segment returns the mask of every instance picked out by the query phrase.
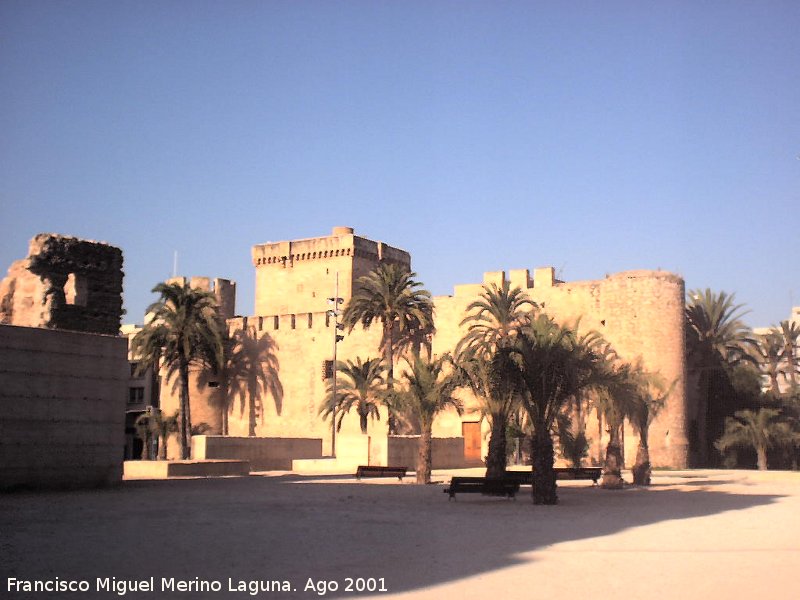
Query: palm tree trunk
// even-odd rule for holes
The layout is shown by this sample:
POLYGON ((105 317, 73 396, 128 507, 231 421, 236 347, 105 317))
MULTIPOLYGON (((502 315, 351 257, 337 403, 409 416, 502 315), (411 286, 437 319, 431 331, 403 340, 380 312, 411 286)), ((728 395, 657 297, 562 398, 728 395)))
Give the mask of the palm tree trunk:
POLYGON ((486 462, 487 469, 486 474, 486 478, 500 478, 506 473, 506 454, 507 444, 505 427, 506 419, 501 415, 495 415, 492 420, 492 425, 486 462))
POLYGON ((148 430, 142 439, 143 443, 142 455, 142 459, 147 461, 152 460, 151 452, 152 444, 152 438, 151 434, 148 430))
MULTIPOLYGON (((387 390, 391 391, 394 387, 394 345, 393 334, 394 330, 392 322, 385 324, 384 337, 386 341, 385 352, 385 358, 387 365, 387 390)), ((393 408, 389 408, 387 420, 388 430, 389 435, 397 435, 397 419, 393 408)))
POLYGON ((427 424, 423 423, 421 435, 419 441, 419 448, 417 464, 416 482, 419 484, 429 484, 431 481, 431 466, 432 444, 432 437, 431 424, 427 424))
POLYGON ((602 464, 603 460, 602 451, 603 417, 602 413, 598 407, 597 414, 598 427, 597 450, 597 464, 602 464))
POLYGON ((180 428, 179 435, 181 459, 186 460, 190 459, 191 451, 191 421, 189 391, 189 379, 188 364, 185 360, 181 360, 179 367, 180 385, 180 428))
POLYGON ((606 451, 606 455, 602 474, 601 487, 608 489, 621 489, 624 483, 621 476, 622 464, 622 453, 620 443, 620 434, 621 424, 619 425, 612 425, 610 429, 610 439, 606 451))
POLYGON ((770 381, 770 391, 776 396, 780 395, 780 389, 777 372, 773 371, 769 373, 770 381))
POLYGON ((558 503, 556 477, 554 469, 554 451, 552 439, 549 431, 544 425, 537 426, 533 437, 533 466, 532 479, 533 483, 532 490, 533 503, 537 505, 543 504, 548 505, 554 505, 558 503))
POLYGON ((768 469, 767 458, 767 452, 765 447, 761 446, 756 448, 757 456, 757 461, 758 469, 764 471, 768 469))
POLYGON ((167 452, 168 432, 164 429, 159 432, 158 458, 158 460, 167 460, 167 452))
POLYGON ((224 382, 221 392, 222 396, 220 420, 221 426, 221 435, 226 436, 228 435, 228 412, 230 392, 229 386, 227 382, 228 376, 226 375, 223 379, 225 383, 224 382))
POLYGON ((368 426, 368 415, 363 413, 359 413, 361 433, 363 434, 367 434, 368 426))
POLYGON ((637 450, 636 461, 632 468, 633 478, 634 485, 647 486, 651 485, 651 465, 649 457, 649 449, 645 441, 641 437, 637 450))

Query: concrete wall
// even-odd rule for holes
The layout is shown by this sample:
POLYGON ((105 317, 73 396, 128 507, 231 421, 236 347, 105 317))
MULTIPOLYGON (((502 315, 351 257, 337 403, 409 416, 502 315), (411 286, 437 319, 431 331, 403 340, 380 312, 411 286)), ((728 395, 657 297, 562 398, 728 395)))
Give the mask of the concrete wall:
MULTIPOLYGON (((432 438, 432 469, 460 468, 466 466, 464 458, 464 441, 462 437, 450 438, 432 438)), ((417 463, 419 442, 420 436, 389 436, 387 450, 387 466, 405 466, 412 470, 416 468, 417 463)))
POLYGON ((121 481, 123 464, 125 407, 129 372, 126 338, 55 330, 0 325, 0 488, 90 487, 115 483, 121 481))
POLYGON ((249 461, 251 470, 292 470, 292 459, 305 459, 320 458, 322 454, 322 440, 310 438, 236 437, 210 436, 201 435, 192 437, 192 457, 196 460, 219 459, 228 459, 249 461))

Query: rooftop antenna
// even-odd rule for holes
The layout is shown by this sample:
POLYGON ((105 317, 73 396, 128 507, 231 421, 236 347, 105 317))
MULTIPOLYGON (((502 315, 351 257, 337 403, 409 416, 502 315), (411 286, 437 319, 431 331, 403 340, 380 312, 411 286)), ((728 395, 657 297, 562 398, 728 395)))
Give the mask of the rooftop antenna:
POLYGON ((178 252, 177 250, 176 250, 174 251, 173 264, 173 270, 172 277, 175 278, 177 277, 178 252))

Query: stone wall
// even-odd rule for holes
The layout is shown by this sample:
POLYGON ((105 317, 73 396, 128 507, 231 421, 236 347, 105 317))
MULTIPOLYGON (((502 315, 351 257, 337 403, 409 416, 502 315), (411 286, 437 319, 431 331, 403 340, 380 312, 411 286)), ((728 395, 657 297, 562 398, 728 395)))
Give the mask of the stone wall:
POLYGON ((310 438, 239 437, 215 436, 200 435, 192 437, 192 455, 195 460, 218 459, 228 459, 249 461, 251 470, 291 470, 293 459, 307 459, 320 458, 322 454, 322 440, 310 438))
POLYGON ((34 328, 0 325, 0 488, 90 487, 115 483, 121 481, 123 464, 125 406, 129 371, 125 338, 34 328))
POLYGON ((368 273, 380 262, 391 262, 410 266, 410 255, 405 251, 355 235, 351 227, 336 227, 330 236, 255 245, 252 250, 252 258, 256 273, 255 315, 278 315, 295 313, 324 312, 330 308, 326 300, 334 295, 337 272, 339 276, 339 296, 347 300, 352 294, 353 284, 359 277, 368 273))
MULTIPOLYGON (((466 466, 464 455, 464 441, 462 437, 446 438, 433 437, 432 442, 432 468, 437 469, 461 468, 466 466)), ((387 447, 387 466, 405 466, 412 470, 416 469, 420 436, 389 436, 387 447)))
MULTIPOLYGON (((254 336, 269 336, 277 359, 277 373, 283 392, 281 398, 265 393, 260 399, 260 408, 256 423, 256 435, 260 437, 300 437, 323 438, 325 454, 330 454, 332 431, 330 420, 324 422, 319 414, 330 380, 323 379, 323 362, 332 358, 334 327, 323 312, 229 319, 228 325, 231 330, 248 328, 254 336)), ((193 425, 204 423, 210 426, 207 434, 221 434, 222 387, 209 385, 215 378, 205 378, 194 368, 190 380, 190 396, 193 425)), ((378 347, 381 334, 379 326, 374 326, 367 332, 358 327, 338 344, 338 360, 379 356, 378 347)), ((229 435, 245 437, 249 435, 249 396, 245 393, 244 400, 238 393, 232 397, 229 415, 229 435)), ((164 376, 161 391, 161 407, 168 414, 174 413, 179 407, 179 392, 175 377, 168 381, 164 376)), ((358 416, 353 412, 344 419, 341 435, 360 435, 358 416)), ((387 422, 385 409, 379 422, 370 421, 369 430, 386 434, 387 422)))
POLYGON ((118 248, 102 243, 53 234, 39 234, 31 240, 27 258, 13 263, 6 278, 0 284, 0 323, 33 327, 40 327, 116 335, 119 331, 122 312, 122 252, 118 248))
MULTIPOLYGON (((623 359, 631 361, 641 358, 647 370, 660 373, 667 382, 675 384, 665 406, 650 430, 651 459, 655 466, 682 468, 686 466, 688 458, 686 385, 685 380, 685 341, 683 333, 685 292, 683 279, 673 274, 660 271, 632 271, 615 274, 599 280, 562 282, 554 278, 552 268, 535 269, 534 277, 530 277, 527 270, 511 271, 509 278, 513 285, 528 284, 524 289, 543 311, 561 323, 579 323, 581 332, 596 330, 608 340, 623 359)), ((454 296, 435 298, 437 331, 433 348, 435 353, 451 351, 466 331, 466 327, 459 326, 467 307, 482 291, 481 285, 456 286, 454 296)), ((625 434, 627 462, 632 463, 638 438, 629 429, 625 434)), ((484 284, 501 283, 507 276, 502 271, 484 274, 484 284)), ((438 428, 436 435, 460 435, 451 414, 453 428, 438 428)), ((592 438, 594 424, 590 421, 587 434, 592 438)), ((597 446, 605 441, 594 435, 593 440, 597 446)))
MULTIPOLYGON (((283 391, 282 398, 264 397, 255 434, 266 437, 322 437, 324 454, 330 451, 332 426, 319 417, 319 410, 325 400, 328 381, 321 379, 323 361, 332 359, 334 328, 326 313, 337 269, 340 276, 339 296, 348 302, 355 278, 373 268, 381 260, 404 262, 411 259, 404 251, 355 236, 349 228, 335 228, 333 236, 254 246, 253 259, 256 270, 256 316, 228 320, 230 330, 249 328, 256 336, 271 336, 283 391)), ((456 286, 454 295, 434 297, 436 332, 433 342, 434 354, 452 351, 467 329, 459 325, 469 304, 480 296, 483 284, 501 284, 505 280, 524 289, 542 310, 563 324, 579 322, 582 333, 594 329, 603 335, 625 361, 641 358, 646 369, 659 373, 674 386, 664 409, 650 429, 651 458, 655 466, 685 468, 688 455, 685 368, 685 342, 683 334, 684 281, 676 275, 660 271, 630 271, 591 281, 559 282, 551 266, 530 271, 526 269, 485 273, 483 282, 456 286)), ((358 327, 346 335, 337 348, 339 360, 379 357, 380 323, 376 323, 367 331, 358 327)), ((461 438, 463 422, 482 420, 478 405, 467 392, 460 393, 467 408, 462 416, 451 410, 440 415, 434 423, 433 436, 461 438)), ((201 411, 217 424, 208 411, 220 411, 215 389, 199 384, 192 391, 193 422, 199 423, 201 411)), ((229 423, 230 435, 246 436, 248 432, 247 413, 236 399, 229 423)), ((601 426, 590 418, 587 423, 589 437, 593 439, 592 457, 600 457, 606 438, 601 426)), ((359 436, 358 417, 354 412, 344 418, 342 436, 359 436)), ((626 458, 629 465, 634 460, 637 437, 628 429, 625 433, 626 458)), ((370 422, 369 434, 386 435, 386 411, 381 412, 381 423, 370 422)), ((166 393, 161 400, 167 413, 177 408, 177 393, 170 399, 166 393)), ((394 371, 398 379, 405 366, 401 359, 394 371)), ((488 439, 484 437, 481 456, 486 456, 488 439)))
POLYGON ((191 288, 202 290, 213 294, 217 303, 217 309, 221 318, 226 319, 235 317, 236 287, 236 282, 227 279, 203 277, 192 277, 188 279, 185 277, 177 276, 166 280, 167 284, 176 283, 183 286, 188 283, 191 288))

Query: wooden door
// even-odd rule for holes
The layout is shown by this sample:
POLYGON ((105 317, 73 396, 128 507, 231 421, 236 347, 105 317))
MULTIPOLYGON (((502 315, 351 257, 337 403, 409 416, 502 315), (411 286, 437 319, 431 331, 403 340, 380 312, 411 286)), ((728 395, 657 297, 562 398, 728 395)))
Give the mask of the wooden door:
POLYGON ((462 435, 464 439, 464 460, 473 462, 482 460, 481 451, 481 422, 462 422, 462 435))

